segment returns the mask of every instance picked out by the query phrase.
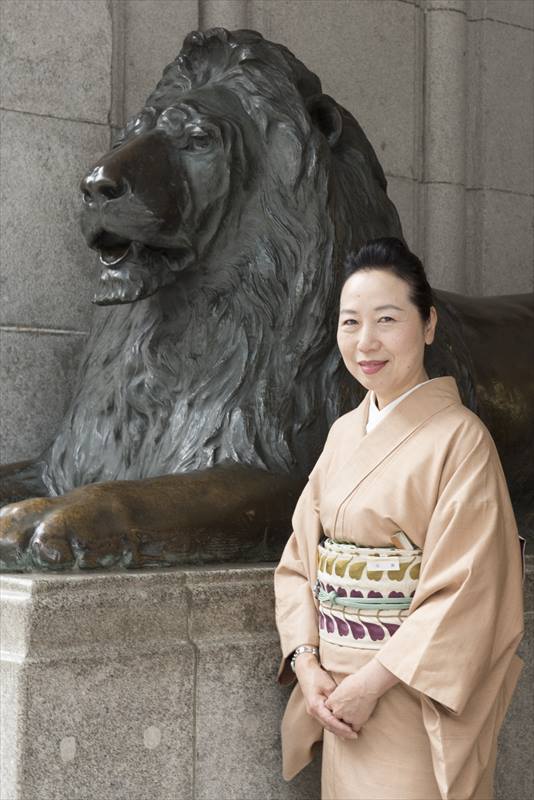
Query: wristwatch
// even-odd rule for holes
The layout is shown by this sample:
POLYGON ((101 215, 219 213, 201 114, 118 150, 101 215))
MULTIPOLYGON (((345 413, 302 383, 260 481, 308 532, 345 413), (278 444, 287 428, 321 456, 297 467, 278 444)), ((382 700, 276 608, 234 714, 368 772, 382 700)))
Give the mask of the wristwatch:
POLYGON ((302 645, 297 647, 293 653, 290 663, 291 668, 294 673, 295 671, 295 666, 296 658, 300 655, 304 653, 310 653, 314 655, 319 659, 319 648, 315 646, 306 645, 302 645))

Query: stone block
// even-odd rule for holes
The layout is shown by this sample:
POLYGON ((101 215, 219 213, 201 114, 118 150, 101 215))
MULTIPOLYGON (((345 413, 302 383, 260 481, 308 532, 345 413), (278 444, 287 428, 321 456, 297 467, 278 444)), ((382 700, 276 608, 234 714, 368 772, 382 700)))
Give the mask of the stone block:
POLYGON ((106 0, 92 0, 88 2, 73 2, 69 0, 2 0, 2 20, 1 105, 5 108, 33 113, 106 123, 110 107, 111 33, 111 20, 106 0))
POLYGON ((142 0, 123 0, 124 11, 125 85, 124 104, 126 119, 139 110, 161 76, 163 68, 177 56, 181 48, 184 38, 190 31, 199 28, 198 0, 142 0))
POLYGON ((278 639, 274 636, 259 636, 249 639, 230 637, 218 643, 203 644, 199 649, 196 719, 197 762, 196 767, 196 797, 200 800, 236 799, 263 800, 270 798, 281 800, 297 797, 301 800, 318 800, 320 793, 320 782, 317 764, 297 781, 286 783, 281 776, 281 760, 279 726, 287 696, 276 684, 276 663, 278 659, 278 639))
POLYGON ((197 679, 195 796, 200 800, 243 800, 287 799, 318 800, 320 793, 319 763, 315 763, 289 784, 282 779, 279 725, 289 691, 277 685, 276 676, 279 660, 279 643, 274 624, 273 580, 271 567, 244 567, 226 570, 218 568, 188 571, 187 582, 191 595, 190 616, 190 633, 198 651, 197 679))
POLYGON ((472 104, 470 114, 478 117, 478 134, 473 143, 476 153, 473 159, 478 162, 471 177, 470 185, 476 188, 490 188, 528 194, 534 194, 534 134, 532 88, 534 84, 534 31, 487 20, 471 23, 479 39, 480 82, 478 104, 472 104))
POLYGON ((465 136, 466 90, 467 26, 465 15, 442 10, 443 6, 426 15, 425 64, 425 180, 464 184, 465 180, 465 136))
POLYGON ((424 262, 430 284, 435 288, 462 293, 465 288, 465 256, 464 233, 465 207, 465 191, 463 186, 443 183, 428 184, 423 187, 424 233, 424 262))
POLYGON ((324 91, 332 96, 356 117, 373 145, 384 169, 389 174, 413 178, 419 176, 418 148, 420 103, 422 88, 419 60, 420 18, 422 11, 415 5, 387 0, 377 3, 372 0, 338 0, 326 3, 321 0, 308 0, 303 13, 303 3, 273 3, 268 0, 252 0, 249 9, 249 26, 260 31, 268 38, 286 45, 293 53, 321 78, 324 91))
POLYGON ((23 332, 15 330, 0 331, 0 396, 2 411, 0 422, 1 462, 5 463, 35 457, 40 454, 52 439, 60 423, 70 399, 81 353, 86 336, 23 332))
POLYGON ((89 250, 80 232, 78 217, 80 202, 79 182, 86 168, 109 147, 109 132, 106 126, 48 118, 13 112, 3 112, 2 135, 0 145, 3 170, 0 198, 2 211, 1 259, 3 266, 1 324, 87 330, 92 313, 91 301, 99 272, 96 255, 89 250))
POLYGON ((478 287, 473 287, 473 293, 485 295, 512 294, 532 292, 534 288, 533 264, 534 260, 534 233, 532 229, 532 220, 534 213, 534 198, 505 192, 481 191, 468 191, 468 208, 466 241, 471 243, 466 260, 466 264, 478 264, 480 274, 478 287))
POLYGON ((427 12, 432 11, 438 11, 459 12, 465 15, 467 13, 466 4, 470 2, 470 0, 421 0, 421 4, 427 12))
POLYGON ((482 273, 483 269, 482 260, 484 225, 483 227, 483 209, 482 204, 484 193, 479 191, 467 190, 465 196, 465 207, 466 211, 465 220, 465 291, 470 296, 482 296, 482 273))
POLYGON ((469 15, 471 19, 492 19, 519 26, 534 29, 534 4, 528 0, 470 0, 469 5, 469 15))
MULTIPOLYGON (((151 573, 12 576, 2 578, 2 609, 11 649, 3 648, 3 665, 23 665, 23 675, 16 684, 12 674, 4 673, 6 695, 15 688, 18 702, 17 727, 3 730, 2 740, 11 749, 10 739, 16 736, 17 760, 11 774, 10 800, 127 800, 179 800, 192 797, 193 713, 194 651, 187 639, 186 595, 180 574, 162 571, 156 575, 151 573), (13 629, 16 620, 22 614, 26 620, 22 632, 13 629)), ((9 717, 1 724, 10 725, 9 717)))
POLYGON ((419 183, 414 180, 392 176, 386 176, 388 183, 388 195, 396 207, 401 221, 404 237, 408 245, 414 252, 418 252, 420 248, 417 220, 418 208, 419 183))
POLYGON ((201 26, 203 30, 212 27, 223 27, 229 30, 244 28, 248 27, 247 18, 247 4, 246 0, 201 0, 199 5, 201 26))
POLYGON ((17 747, 18 743, 17 738, 14 734, 18 727, 19 709, 19 699, 23 694, 22 667, 17 662, 2 659, 0 666, 0 759, 1 785, 1 794, 2 800, 17 800, 17 768, 18 756, 17 747))
POLYGON ((272 638, 274 629, 274 603, 272 567, 268 565, 255 567, 249 566, 198 568, 187 571, 187 583, 191 598, 191 602, 189 614, 191 637, 198 644, 206 640, 236 637, 240 635, 272 638))

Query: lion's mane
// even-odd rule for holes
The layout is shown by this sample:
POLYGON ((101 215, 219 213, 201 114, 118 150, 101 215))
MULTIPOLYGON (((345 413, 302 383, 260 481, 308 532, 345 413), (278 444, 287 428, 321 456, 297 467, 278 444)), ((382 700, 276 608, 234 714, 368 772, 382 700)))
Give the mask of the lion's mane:
POLYGON ((254 125, 265 155, 255 199, 255 213, 246 217, 246 227, 217 233, 207 256, 151 297, 129 305, 97 309, 70 409, 47 456, 49 489, 56 494, 93 481, 138 478, 197 469, 231 461, 281 471, 310 472, 331 422, 356 401, 341 365, 335 341, 341 266, 346 254, 371 237, 402 234, 397 214, 386 193, 386 179, 372 148, 355 119, 329 97, 325 100, 336 108, 343 122, 340 138, 330 141, 316 101, 322 97, 320 81, 284 47, 268 42, 255 32, 215 30, 188 35, 179 57, 168 67, 146 105, 160 110, 206 86, 233 90, 254 125))

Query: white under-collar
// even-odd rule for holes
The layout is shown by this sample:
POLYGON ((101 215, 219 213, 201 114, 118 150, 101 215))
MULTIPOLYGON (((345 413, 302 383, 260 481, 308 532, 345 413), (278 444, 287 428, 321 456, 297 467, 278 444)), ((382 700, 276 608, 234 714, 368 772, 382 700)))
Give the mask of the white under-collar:
POLYGON ((381 409, 377 409, 374 390, 371 390, 370 395, 369 412, 368 421, 366 427, 366 433, 369 433, 387 414, 392 411, 394 407, 400 403, 405 397, 418 388, 433 379, 429 379, 412 387, 389 403, 381 409))

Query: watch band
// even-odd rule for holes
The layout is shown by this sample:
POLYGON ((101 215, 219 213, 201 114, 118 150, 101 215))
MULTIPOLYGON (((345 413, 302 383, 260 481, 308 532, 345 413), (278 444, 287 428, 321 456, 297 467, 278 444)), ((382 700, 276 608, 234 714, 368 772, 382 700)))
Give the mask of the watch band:
POLYGON ((309 653, 315 655, 319 660, 319 648, 315 646, 307 645, 302 645, 297 647, 293 653, 290 663, 291 668, 294 673, 295 671, 295 663, 298 656, 304 653, 309 653))

